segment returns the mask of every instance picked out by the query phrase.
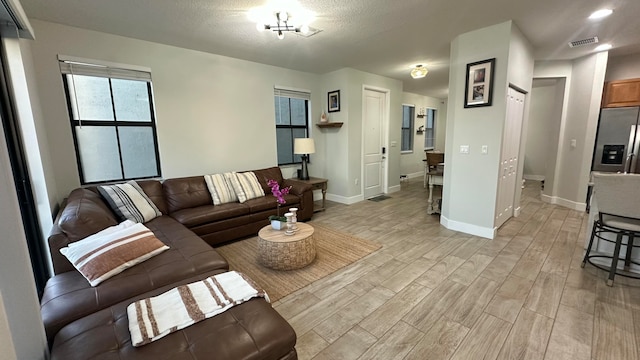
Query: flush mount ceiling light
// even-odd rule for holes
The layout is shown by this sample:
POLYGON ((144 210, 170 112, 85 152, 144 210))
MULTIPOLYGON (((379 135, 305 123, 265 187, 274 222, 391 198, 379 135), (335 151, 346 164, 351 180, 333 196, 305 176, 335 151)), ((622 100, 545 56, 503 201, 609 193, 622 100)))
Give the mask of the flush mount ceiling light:
POLYGON ((416 79, 423 78, 427 75, 428 71, 422 64, 419 64, 414 66, 410 73, 412 78, 416 79))
POLYGON ((613 10, 609 9, 601 9, 592 13, 589 17, 589 19, 598 19, 606 17, 612 14, 613 10))
POLYGON ((604 44, 597 46, 595 49, 595 51, 604 51, 608 50, 612 48, 612 45, 610 44, 604 44))
MULTIPOLYGON (((314 14, 304 9, 297 4, 292 2, 276 4, 250 10, 248 14, 250 19, 256 23, 256 27, 258 31, 262 31, 269 30, 274 32, 279 39, 284 39, 284 33, 289 32, 307 34, 312 31, 309 24, 313 19, 314 14)), ((318 32, 317 28, 312 30, 318 32)))

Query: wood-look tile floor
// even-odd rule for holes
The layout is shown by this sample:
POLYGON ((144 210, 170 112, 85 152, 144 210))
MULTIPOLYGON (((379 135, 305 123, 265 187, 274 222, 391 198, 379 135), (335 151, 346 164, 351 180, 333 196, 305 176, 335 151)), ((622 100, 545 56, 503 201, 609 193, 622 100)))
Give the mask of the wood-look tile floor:
POLYGON ((297 349, 300 359, 461 359, 545 359, 640 360, 640 281, 617 277, 613 288, 605 285, 606 274, 590 265, 580 269, 588 215, 539 201, 540 182, 528 182, 523 192, 520 217, 511 219, 500 228, 496 239, 488 240, 448 230, 439 225, 439 216, 426 214, 427 190, 422 188, 421 178, 402 183, 401 191, 391 194, 392 198, 380 202, 364 201, 351 206, 329 203, 325 212, 315 214, 312 223, 322 223, 342 231, 383 244, 383 248, 351 265, 280 300, 273 305, 292 325, 298 336, 297 349))

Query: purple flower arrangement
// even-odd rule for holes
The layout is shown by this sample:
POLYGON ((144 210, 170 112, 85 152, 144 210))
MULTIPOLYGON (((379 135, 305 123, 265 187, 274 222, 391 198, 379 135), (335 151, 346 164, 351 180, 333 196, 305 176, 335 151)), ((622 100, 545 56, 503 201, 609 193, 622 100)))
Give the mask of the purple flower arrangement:
POLYGON ((275 220, 286 221, 286 218, 280 216, 280 206, 286 203, 284 196, 288 194, 292 186, 286 187, 281 189, 277 181, 270 179, 267 183, 270 188, 273 195, 276 199, 277 203, 277 216, 271 215, 268 220, 275 220))

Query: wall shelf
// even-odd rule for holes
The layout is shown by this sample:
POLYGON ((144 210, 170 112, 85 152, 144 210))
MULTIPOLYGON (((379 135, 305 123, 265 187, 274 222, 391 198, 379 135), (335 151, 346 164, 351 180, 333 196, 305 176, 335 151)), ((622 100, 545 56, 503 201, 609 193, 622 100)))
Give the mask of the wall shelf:
POLYGON ((343 123, 344 122, 330 122, 328 123, 317 123, 316 126, 318 126, 320 128, 338 128, 342 127, 343 123))

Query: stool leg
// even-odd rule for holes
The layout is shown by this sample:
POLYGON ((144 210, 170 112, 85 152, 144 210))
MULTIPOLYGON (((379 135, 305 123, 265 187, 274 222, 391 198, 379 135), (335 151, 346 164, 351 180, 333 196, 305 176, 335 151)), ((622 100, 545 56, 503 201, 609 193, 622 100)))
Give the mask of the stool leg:
POLYGON ((593 228, 592 226, 592 231, 588 247, 587 248, 582 262, 581 267, 584 268, 590 252, 591 248, 595 235, 597 225, 597 221, 594 221, 593 228))
POLYGON ((633 233, 629 233, 631 234, 628 234, 628 240, 626 250, 625 265, 624 269, 628 272, 630 265, 631 261, 632 249, 633 251, 634 238, 633 233))
POLYGON ((607 286, 612 286, 617 268, 618 258, 619 260, 619 254, 621 246, 623 234, 622 233, 618 233, 616 239, 616 243, 613 255, 612 260, 609 276, 607 282, 607 286))

